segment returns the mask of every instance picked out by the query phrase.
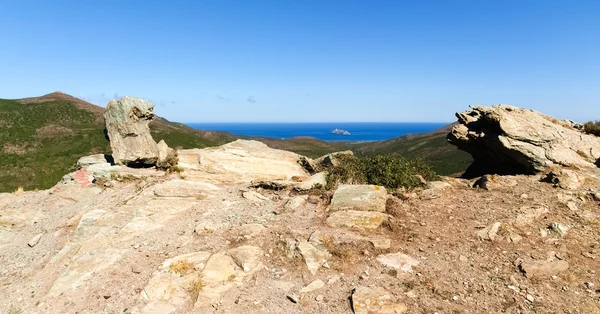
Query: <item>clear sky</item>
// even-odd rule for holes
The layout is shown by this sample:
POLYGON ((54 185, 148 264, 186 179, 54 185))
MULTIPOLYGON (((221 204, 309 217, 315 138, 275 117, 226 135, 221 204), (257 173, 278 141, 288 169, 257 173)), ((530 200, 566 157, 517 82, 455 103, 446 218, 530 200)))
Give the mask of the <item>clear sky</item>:
POLYGON ((103 106, 112 98, 132 94, 155 102, 157 113, 171 120, 185 122, 238 122, 377 121, 455 121, 454 112, 466 110, 472 104, 489 105, 503 103, 534 109, 559 117, 583 121, 600 118, 600 1, 533 0, 411 1, 248 0, 94 1, 55 1, 0 0, 0 98, 19 98, 40 95, 59 90, 103 106))

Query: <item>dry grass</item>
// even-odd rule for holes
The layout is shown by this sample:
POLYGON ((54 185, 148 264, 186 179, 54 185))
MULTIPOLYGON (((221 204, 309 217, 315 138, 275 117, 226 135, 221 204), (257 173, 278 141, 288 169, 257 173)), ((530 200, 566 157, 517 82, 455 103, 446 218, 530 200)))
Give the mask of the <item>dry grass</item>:
POLYGON ((206 287, 206 283, 203 279, 201 274, 194 280, 193 280, 187 288, 187 290, 190 295, 192 299, 192 304, 196 302, 198 298, 199 293, 206 287))
POLYGON ((18 195, 20 195, 24 193, 24 188, 21 186, 19 186, 13 193, 13 194, 18 195))
POLYGON ((194 264, 193 264, 186 260, 180 260, 174 263, 173 263, 169 266, 169 270, 172 272, 182 275, 184 275, 188 273, 194 269, 194 264))

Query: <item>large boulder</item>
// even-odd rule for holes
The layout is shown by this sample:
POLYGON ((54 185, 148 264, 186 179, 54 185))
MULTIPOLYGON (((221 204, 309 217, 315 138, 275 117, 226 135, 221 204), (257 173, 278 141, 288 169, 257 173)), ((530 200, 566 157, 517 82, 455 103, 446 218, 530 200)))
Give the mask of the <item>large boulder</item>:
POLYGON ((475 160, 465 173, 465 177, 473 177, 488 173, 507 174, 531 174, 542 171, 553 165, 584 168, 589 167, 596 167, 600 159, 600 138, 583 133, 569 121, 561 121, 535 111, 523 109, 507 105, 497 105, 492 107, 480 106, 473 106, 471 110, 456 114, 459 122, 448 135, 449 142, 472 155, 475 160))
POLYGON ((158 160, 158 150, 156 142, 152 138, 149 127, 149 123, 154 117, 153 104, 145 100, 130 96, 126 96, 119 100, 112 100, 108 103, 104 116, 106 124, 106 128, 110 142, 113 157, 116 164, 137 167, 147 167, 154 166, 158 160))

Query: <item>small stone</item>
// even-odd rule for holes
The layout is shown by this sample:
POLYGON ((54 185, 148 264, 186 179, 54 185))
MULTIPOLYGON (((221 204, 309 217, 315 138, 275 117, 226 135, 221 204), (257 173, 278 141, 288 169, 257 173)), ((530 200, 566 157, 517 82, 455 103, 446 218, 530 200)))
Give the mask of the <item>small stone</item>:
POLYGON ((600 192, 597 192, 592 194, 592 198, 596 201, 600 201, 600 192))
POLYGON ((514 291, 518 293, 520 292, 520 289, 517 287, 512 285, 508 285, 507 288, 514 291))
POLYGON ((569 229, 569 227, 563 224, 554 222, 556 223, 552 223, 550 227, 551 227, 552 230, 558 233, 561 237, 566 235, 566 234, 569 229))
POLYGON ((318 279, 317 279, 306 286, 299 291, 301 293, 308 293, 322 288, 325 286, 324 282, 318 279))
POLYGON ((498 231, 502 223, 498 222, 494 222, 481 230, 477 232, 477 236, 482 240, 488 240, 493 241, 496 239, 498 231))
POLYGON ((322 295, 317 295, 315 298, 316 301, 318 302, 322 302, 324 300, 324 296, 322 295))
POLYGON ((569 208, 569 209, 573 211, 577 211, 578 209, 577 205, 574 202, 570 201, 565 205, 569 208))
POLYGON ((528 194, 522 194, 521 193, 520 198, 525 199, 529 198, 528 194))
POLYGON ((327 284, 330 285, 335 283, 341 279, 342 278, 338 275, 336 275, 332 276, 328 281, 327 284))
POLYGON ((526 297, 527 301, 531 302, 532 303, 534 302, 534 298, 531 294, 527 294, 526 297))
POLYGON ((594 289, 595 285, 595 284, 591 282, 587 282, 583 285, 587 286, 585 287, 589 289, 594 289))
POLYGON ((515 234, 514 235, 510 235, 509 238, 510 242, 515 243, 517 243, 521 241, 522 239, 523 238, 519 235, 515 234))
POLYGON ((455 301, 459 300, 458 299, 458 297, 456 296, 452 296, 452 300, 455 301))
POLYGON ((299 303, 299 299, 296 295, 290 294, 286 296, 288 300, 289 300, 294 303, 299 303))
POLYGON ((41 233, 32 238, 28 243, 28 245, 29 247, 33 247, 38 244, 43 234, 41 233))
POLYGON ((540 232, 540 236, 543 238, 547 237, 548 235, 548 231, 545 229, 540 229, 539 232, 540 232))
POLYGON ((468 258, 466 256, 460 255, 459 258, 460 261, 465 263, 468 262, 468 258))

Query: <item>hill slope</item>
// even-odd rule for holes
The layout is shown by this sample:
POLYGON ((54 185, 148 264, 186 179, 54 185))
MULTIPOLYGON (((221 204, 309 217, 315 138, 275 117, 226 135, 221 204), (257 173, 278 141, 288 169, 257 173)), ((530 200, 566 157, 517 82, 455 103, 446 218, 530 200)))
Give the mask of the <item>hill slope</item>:
MULTIPOLYGON (((63 93, 57 92, 39 97, 16 100, 0 99, 0 161, 0 191, 11 191, 21 186, 27 190, 38 188, 43 189, 51 187, 59 181, 63 175, 73 170, 76 161, 79 157, 97 153, 110 153, 110 145, 104 134, 103 108, 99 107, 63 93)), ((158 142, 163 139, 172 147, 194 148, 219 145, 235 139, 235 137, 226 133, 198 131, 182 124, 170 122, 158 116, 150 125, 154 139, 158 142)))
MULTIPOLYGON (((21 187, 28 190, 49 188, 58 182, 63 175, 72 171, 78 158, 92 154, 103 153, 110 153, 110 145, 104 134, 103 108, 60 92, 56 92, 43 96, 16 100, 0 99, 0 171, 0 192, 9 192, 21 187)), ((272 138, 240 137, 222 132, 196 130, 183 124, 172 122, 157 116, 150 126, 154 138, 157 142, 164 139, 170 147, 183 148, 199 148, 220 145, 239 138, 258 140, 273 148, 286 150, 314 158, 334 151, 351 150, 360 155, 396 152, 408 158, 422 158, 430 162, 438 174, 447 175, 463 171, 470 165, 471 157, 447 143, 446 137, 449 127, 429 133, 405 136, 381 142, 361 143, 337 142, 327 142, 309 137, 300 137, 283 140, 272 138)))
POLYGON ((357 147, 355 152, 361 154, 398 153, 406 158, 421 158, 427 161, 439 175, 449 175, 463 172, 472 163, 472 158, 469 154, 458 149, 454 146, 448 143, 446 136, 454 125, 453 123, 437 130, 431 132, 418 134, 411 134, 385 141, 366 143, 357 147))

